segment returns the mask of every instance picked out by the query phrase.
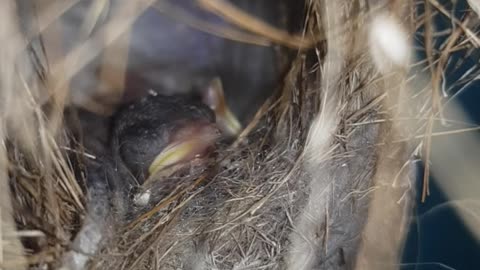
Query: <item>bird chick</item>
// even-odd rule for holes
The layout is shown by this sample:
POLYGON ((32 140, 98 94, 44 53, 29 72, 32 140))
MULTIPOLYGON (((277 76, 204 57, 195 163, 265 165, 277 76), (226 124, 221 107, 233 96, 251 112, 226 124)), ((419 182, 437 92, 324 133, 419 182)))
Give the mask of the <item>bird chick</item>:
POLYGON ((143 184, 146 179, 162 170, 175 165, 188 162, 196 158, 204 156, 213 146, 219 137, 220 133, 215 123, 215 114, 209 107, 197 100, 184 96, 163 96, 157 93, 153 93, 136 102, 121 108, 115 116, 113 125, 114 125, 112 146, 113 154, 117 162, 125 166, 139 184, 143 184))

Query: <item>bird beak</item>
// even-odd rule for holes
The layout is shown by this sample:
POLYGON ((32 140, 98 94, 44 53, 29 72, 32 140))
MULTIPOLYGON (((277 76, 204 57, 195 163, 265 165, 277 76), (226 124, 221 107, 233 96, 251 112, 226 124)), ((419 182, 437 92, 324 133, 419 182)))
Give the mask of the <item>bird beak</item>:
POLYGON ((149 173, 151 176, 166 168, 182 163, 187 162, 204 155, 210 147, 214 145, 219 136, 217 129, 210 125, 200 126, 190 125, 192 126, 185 127, 176 133, 171 143, 164 148, 164 150, 157 155, 149 167, 149 173))
POLYGON ((215 77, 210 83, 207 89, 204 93, 203 100, 205 104, 206 104, 215 112, 217 124, 224 134, 228 136, 234 136, 238 135, 242 131, 242 127, 240 123, 236 117, 230 110, 226 102, 224 95, 223 87, 220 79, 215 77))
POLYGON ((217 122, 219 126, 219 127, 225 134, 230 136, 234 136, 238 135, 241 131, 242 127, 240 123, 233 113, 230 111, 228 107, 224 107, 226 108, 224 110, 217 113, 217 122))

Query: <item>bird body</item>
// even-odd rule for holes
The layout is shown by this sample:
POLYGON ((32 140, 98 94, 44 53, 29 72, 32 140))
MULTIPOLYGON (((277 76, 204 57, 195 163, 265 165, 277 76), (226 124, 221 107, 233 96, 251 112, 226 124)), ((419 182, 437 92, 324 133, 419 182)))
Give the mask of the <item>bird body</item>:
POLYGON ((115 157, 123 162, 136 178, 142 183, 152 172, 151 166, 157 161, 156 166, 163 166, 159 163, 159 155, 165 153, 169 156, 163 156, 164 167, 183 161, 188 161, 202 154, 213 145, 219 136, 219 132, 215 124, 215 116, 213 111, 204 104, 186 96, 164 96, 157 94, 150 94, 137 102, 127 105, 120 109, 114 117, 113 126, 112 148, 115 157), (163 151, 168 149, 170 152, 163 151))

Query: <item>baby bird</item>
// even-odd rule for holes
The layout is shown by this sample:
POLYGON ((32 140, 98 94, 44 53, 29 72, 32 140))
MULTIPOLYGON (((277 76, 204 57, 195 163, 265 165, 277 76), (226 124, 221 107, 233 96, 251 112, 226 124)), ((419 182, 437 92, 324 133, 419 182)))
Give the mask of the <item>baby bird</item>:
POLYGON ((241 127, 237 119, 226 106, 220 81, 215 78, 205 90, 200 92, 200 96, 185 95, 165 96, 153 91, 136 102, 124 106, 114 115, 112 138, 112 153, 117 164, 123 165, 139 184, 143 184, 149 177, 167 168, 189 162, 202 157, 209 152, 220 137, 222 131, 225 136, 233 136, 238 134, 241 127))
POLYGON ((114 120, 113 142, 112 149, 117 162, 122 162, 125 166, 141 184, 150 176, 161 170, 179 163, 186 162, 202 156, 212 147, 221 135, 215 123, 215 114, 209 107, 197 100, 184 96, 163 96, 154 92, 138 101, 119 110, 114 120))

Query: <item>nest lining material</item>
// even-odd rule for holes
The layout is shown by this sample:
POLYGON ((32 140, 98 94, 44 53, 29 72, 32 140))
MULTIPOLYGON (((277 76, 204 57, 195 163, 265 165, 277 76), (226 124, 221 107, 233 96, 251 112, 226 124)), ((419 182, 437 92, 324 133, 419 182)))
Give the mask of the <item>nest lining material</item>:
MULTIPOLYGON (((318 42, 314 52, 298 55, 285 79, 282 91, 265 104, 237 143, 219 148, 217 162, 207 169, 181 178, 181 184, 169 195, 153 196, 154 203, 149 210, 143 208, 123 226, 112 226, 100 253, 91 262, 92 269, 303 269, 394 269, 402 242, 403 230, 407 224, 412 190, 407 181, 409 172, 405 165, 412 150, 405 143, 405 131, 394 122, 382 121, 402 115, 406 85, 403 68, 377 73, 375 59, 371 59, 366 37, 369 11, 363 10, 363 1, 331 3, 309 1, 306 33, 323 33, 326 41, 318 42), (384 259, 384 264, 377 263, 379 257, 384 259), (321 133, 326 141, 318 140, 321 133)), ((7 147, 14 214, 19 230, 29 229, 44 235, 22 238, 29 254, 26 258, 32 267, 45 264, 58 267, 63 254, 85 216, 85 192, 78 184, 72 170, 73 158, 84 158, 81 145, 70 142, 67 130, 54 134, 46 132, 57 115, 44 113, 24 95, 17 98, 21 108, 30 108, 21 114, 29 116, 20 124, 36 127, 36 135, 40 132, 41 142, 35 145, 25 144, 36 140, 20 137, 7 147)), ((13 123, 8 123, 8 130, 23 130, 13 123)), ((397 9, 397 17, 407 18, 402 12, 409 9, 397 9)), ((112 214, 110 224, 116 225, 116 217, 112 214)), ((21 261, 15 259, 12 265, 22 265, 21 261)))

